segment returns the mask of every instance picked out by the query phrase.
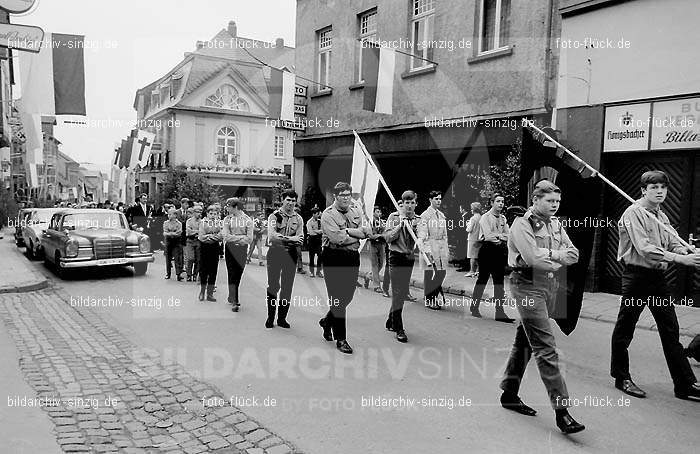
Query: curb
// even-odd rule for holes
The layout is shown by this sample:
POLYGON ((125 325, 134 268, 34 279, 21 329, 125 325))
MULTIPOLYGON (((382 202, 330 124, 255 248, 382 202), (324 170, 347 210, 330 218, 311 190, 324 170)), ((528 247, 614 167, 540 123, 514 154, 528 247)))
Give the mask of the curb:
POLYGON ((48 279, 44 278, 38 281, 26 285, 9 287, 0 287, 0 294, 15 293, 25 293, 39 290, 49 287, 48 279))
MULTIPOLYGON (((579 318, 603 322, 611 324, 616 324, 616 317, 612 318, 607 317, 603 314, 592 314, 583 312, 583 307, 579 318)), ((463 297, 472 297, 472 292, 461 288, 455 288, 452 286, 443 287, 444 293, 463 297)), ((658 332, 655 322, 651 325, 637 324, 636 328, 658 332)), ((692 332, 687 328, 679 327, 679 332, 681 336, 693 337, 698 333, 692 332)), ((412 287, 416 288, 423 289, 423 284, 421 280, 412 278, 410 284, 412 287)), ((359 272, 359 277, 365 279, 371 279, 371 271, 359 272)))

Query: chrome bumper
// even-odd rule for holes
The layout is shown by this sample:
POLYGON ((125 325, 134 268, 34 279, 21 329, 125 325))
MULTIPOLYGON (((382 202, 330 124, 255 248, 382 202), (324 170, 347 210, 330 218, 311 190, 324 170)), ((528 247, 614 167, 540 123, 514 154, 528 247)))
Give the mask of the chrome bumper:
POLYGON ((154 262, 154 258, 152 254, 143 254, 145 255, 131 256, 121 258, 105 259, 94 259, 72 258, 60 258, 60 268, 82 268, 89 267, 112 266, 116 266, 131 265, 135 263, 154 262))

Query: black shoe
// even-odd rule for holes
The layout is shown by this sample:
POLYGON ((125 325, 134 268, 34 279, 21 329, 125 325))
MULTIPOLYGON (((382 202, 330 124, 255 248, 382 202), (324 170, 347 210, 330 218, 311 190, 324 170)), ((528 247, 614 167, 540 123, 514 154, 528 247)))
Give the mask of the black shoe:
POLYGON ((265 323, 265 327, 270 329, 274 327, 274 320, 268 319, 267 319, 265 323))
POLYGON ((385 326, 388 331, 395 331, 395 329, 393 327, 391 321, 387 319, 386 323, 385 321, 385 326))
POLYGON ((165 278, 166 279, 171 279, 171 276, 170 275, 166 275, 165 278))
POLYGON ((579 432, 584 430, 585 426, 575 421, 565 408, 564 410, 558 410, 556 413, 556 425, 563 433, 567 434, 571 434, 579 432))
POLYGON ((191 276, 187 276, 186 281, 186 282, 190 282, 192 281, 192 277, 191 276))
POLYGON ((495 317, 495 320, 500 322, 509 323, 513 323, 514 321, 515 320, 511 318, 506 315, 505 312, 501 312, 503 313, 497 313, 495 317))
POLYGON ((232 312, 238 312, 239 310, 239 306, 235 304, 233 304, 232 307, 232 312))
POLYGON ((339 351, 346 354, 352 354, 353 350, 349 345, 346 340, 338 340, 340 341, 336 341, 336 346, 339 351))
POLYGON ((206 290, 202 289, 201 290, 198 297, 199 301, 204 301, 205 297, 205 291, 206 290))
POLYGON ((472 316, 477 318, 481 318, 483 317, 478 310, 471 310, 470 312, 472 316))
POLYGON ((384 291, 380 288, 382 287, 376 287, 372 290, 377 293, 381 293, 384 291))
POLYGON ((397 341, 404 343, 406 343, 408 340, 404 330, 399 330, 401 331, 397 331, 396 336, 397 341))
POLYGON ((630 379, 615 379, 615 387, 625 393, 634 397, 641 398, 646 398, 646 393, 640 388, 630 379))
POLYGON ((319 320, 319 324, 323 329, 323 338, 327 341, 332 341, 333 339, 332 330, 330 324, 326 318, 323 318, 319 320))
POLYGON ((288 329, 291 327, 289 323, 285 320, 278 320, 277 322, 277 326, 288 329))
POLYGON ((532 408, 523 403, 521 399, 516 395, 508 392, 504 392, 500 398, 500 402, 503 408, 514 411, 521 414, 528 416, 535 416, 537 412, 532 408))
POLYGON ((680 399, 687 400, 700 401, 700 383, 695 383, 687 387, 687 388, 674 391, 675 396, 680 399))
POLYGON ((418 299, 409 293, 406 297, 406 300, 412 302, 416 302, 417 300, 418 299))
POLYGON ((183 279, 183 278, 179 273, 177 276, 177 281, 182 281, 183 279))
POLYGON ((297 272, 299 274, 306 274, 306 271, 302 269, 298 269, 297 272))
POLYGON ((382 292, 382 296, 386 298, 391 298, 391 295, 387 292, 389 291, 383 290, 382 292))
POLYGON ((321 272, 317 272, 316 275, 316 277, 323 278, 324 278, 324 276, 321 272))

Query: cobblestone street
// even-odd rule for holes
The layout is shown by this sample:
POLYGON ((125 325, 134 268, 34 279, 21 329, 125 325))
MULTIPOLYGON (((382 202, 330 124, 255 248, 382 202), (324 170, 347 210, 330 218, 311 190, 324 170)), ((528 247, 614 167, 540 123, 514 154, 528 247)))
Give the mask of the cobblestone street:
MULTIPOLYGON (((59 289, 49 288, 37 292, 0 295, 0 315, 16 344, 21 372, 40 400, 54 425, 55 438, 64 452, 187 453, 214 452, 218 453, 279 454, 297 452, 291 445, 270 432, 237 408, 227 405, 218 407, 204 406, 201 399, 219 398, 226 402, 221 392, 187 374, 179 364, 164 365, 156 354, 133 345, 119 332, 89 311, 71 307, 67 302, 68 296, 59 289)), ((35 396, 14 396, 18 399, 35 396)), ((8 389, 8 401, 13 397, 8 389)))

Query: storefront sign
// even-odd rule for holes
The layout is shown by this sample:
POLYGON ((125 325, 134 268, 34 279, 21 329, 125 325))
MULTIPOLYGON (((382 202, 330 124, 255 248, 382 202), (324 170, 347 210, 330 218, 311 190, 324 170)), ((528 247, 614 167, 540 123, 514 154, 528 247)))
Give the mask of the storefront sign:
POLYGON ((673 100, 654 103, 651 134, 651 150, 700 148, 700 97, 687 99, 673 100))
POLYGON ((5 10, 11 13, 18 14, 23 13, 30 10, 34 4, 36 0, 0 0, 0 8, 5 10))
POLYGON ((295 96, 306 97, 307 95, 307 88, 308 87, 297 84, 295 84, 295 90, 294 94, 295 96))
POLYGON ((649 123, 651 108, 651 103, 636 104, 607 107, 605 113, 604 140, 603 152, 620 151, 648 150, 649 136, 650 127, 649 123))
POLYGON ((294 107, 294 114, 299 115, 306 115, 306 105, 299 104, 295 104, 294 107))
POLYGON ((36 53, 40 52, 42 43, 44 36, 44 32, 40 27, 12 24, 0 24, 0 46, 14 49, 36 53))

